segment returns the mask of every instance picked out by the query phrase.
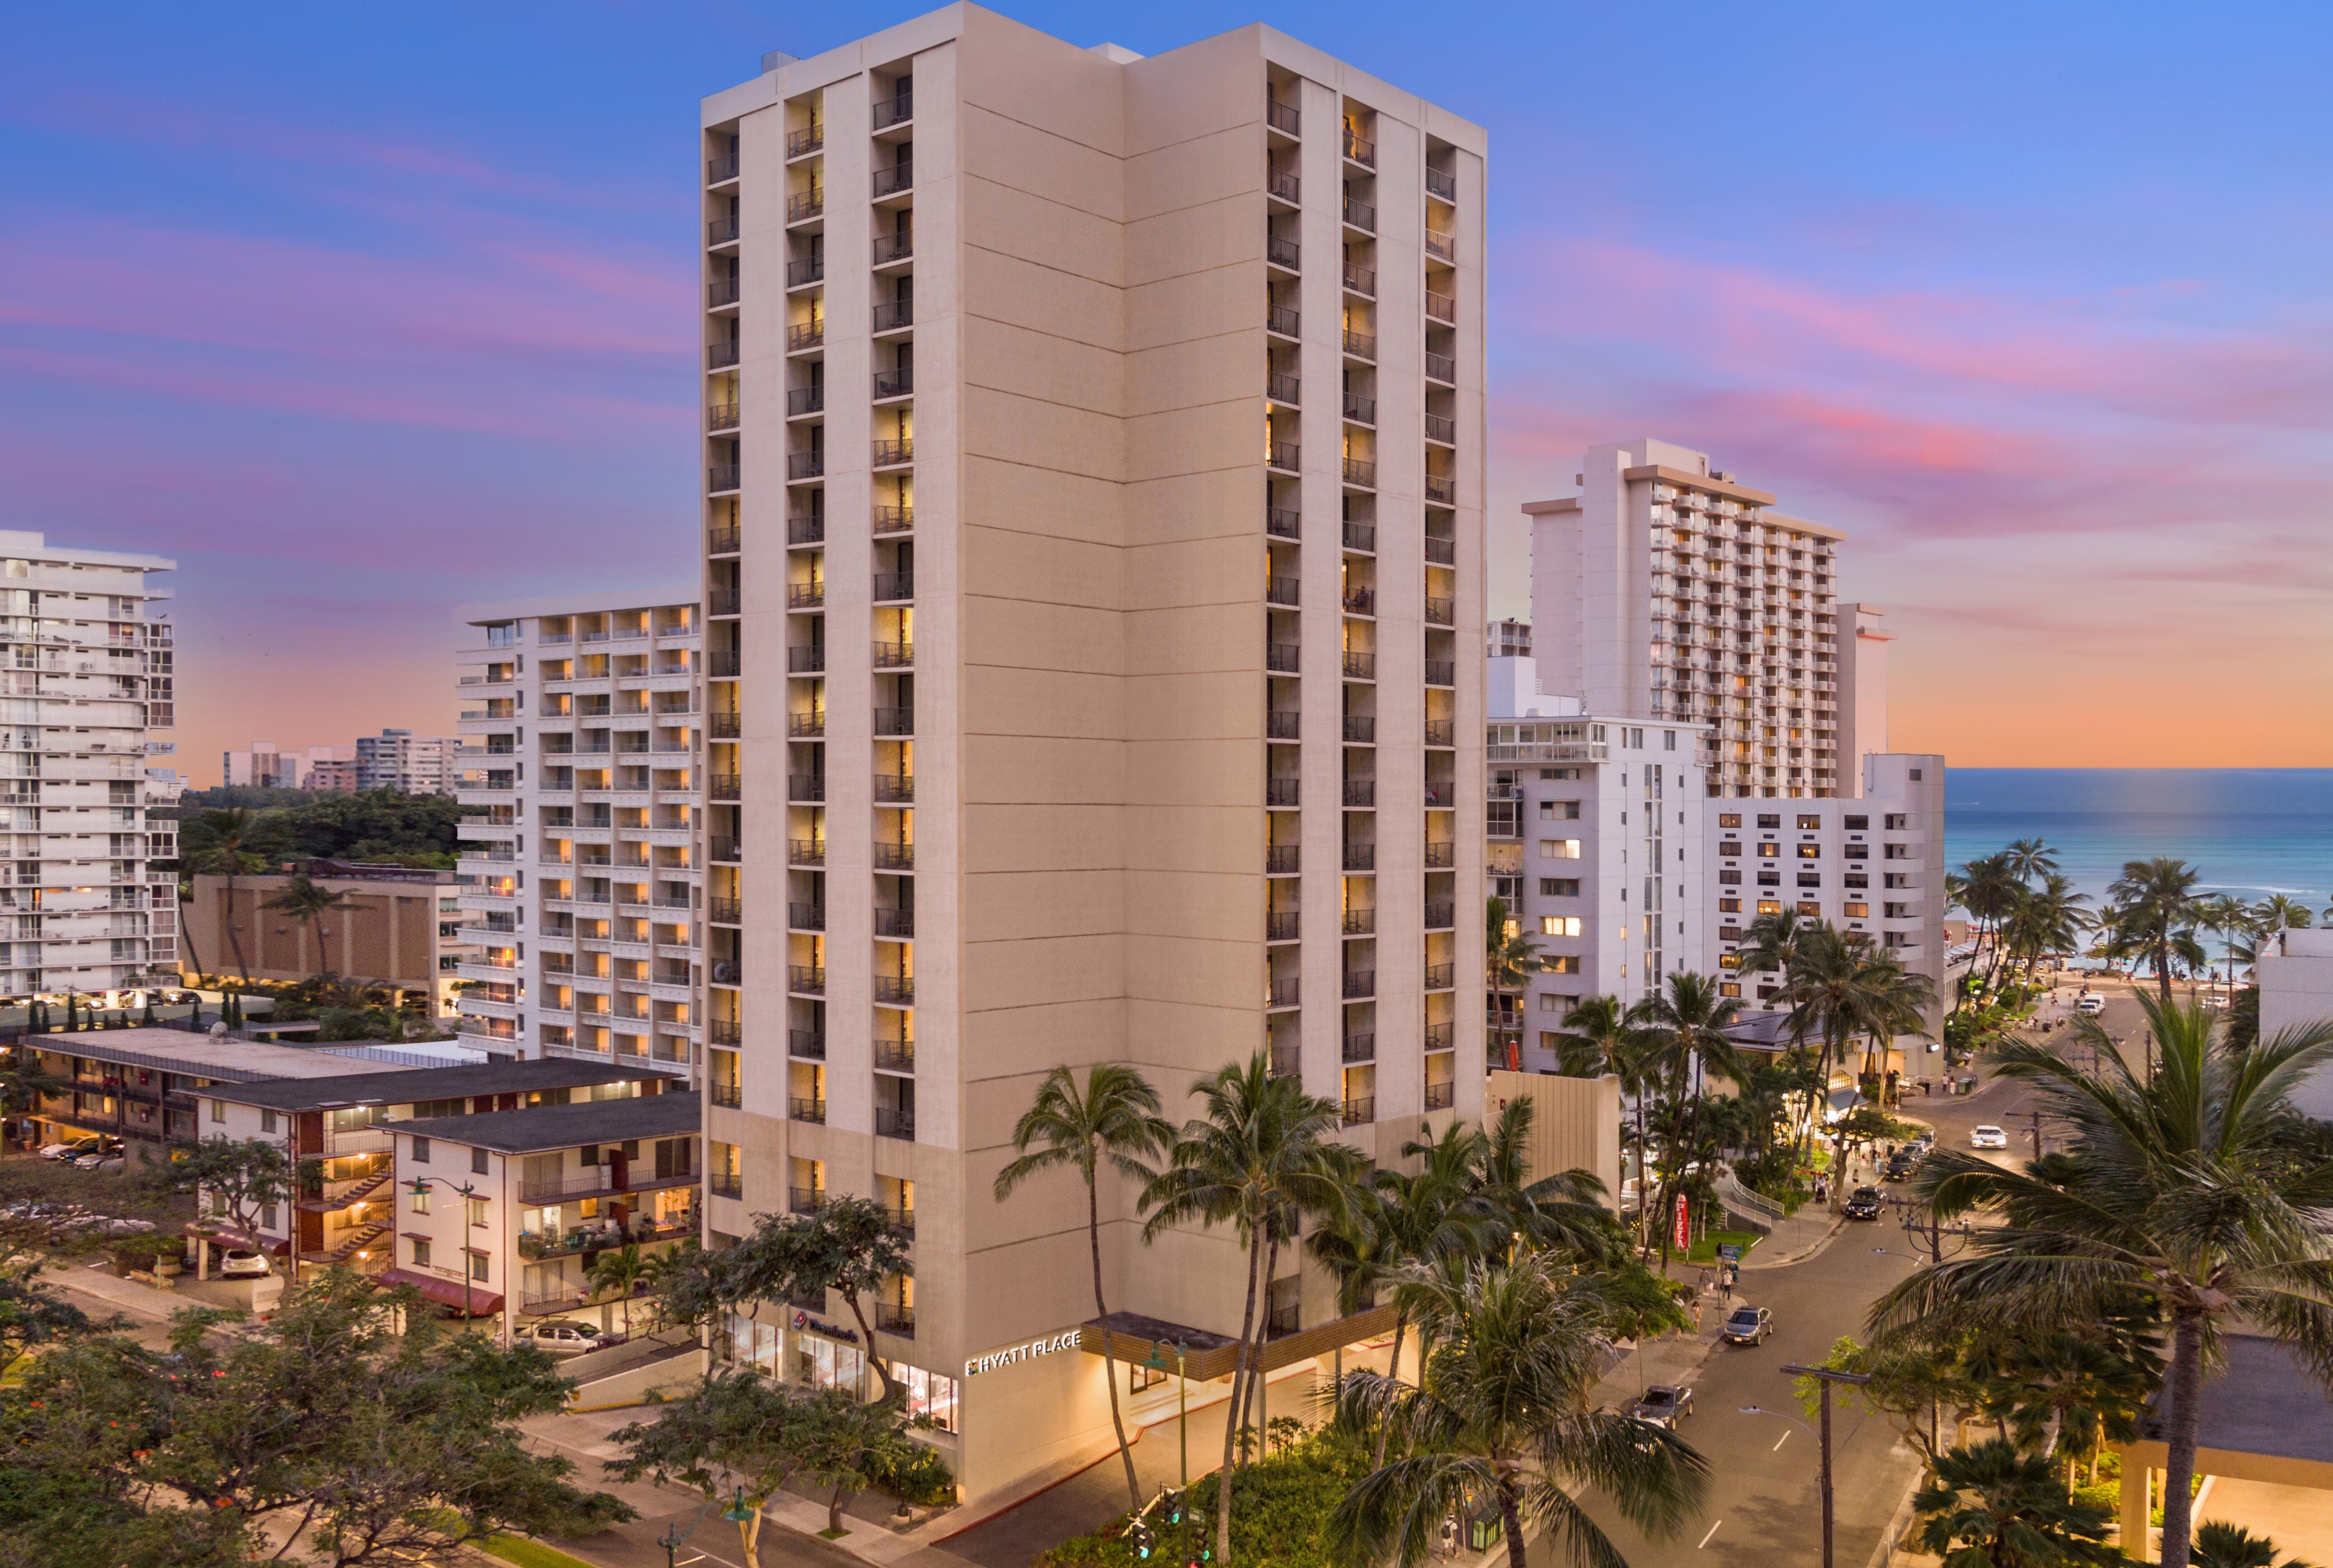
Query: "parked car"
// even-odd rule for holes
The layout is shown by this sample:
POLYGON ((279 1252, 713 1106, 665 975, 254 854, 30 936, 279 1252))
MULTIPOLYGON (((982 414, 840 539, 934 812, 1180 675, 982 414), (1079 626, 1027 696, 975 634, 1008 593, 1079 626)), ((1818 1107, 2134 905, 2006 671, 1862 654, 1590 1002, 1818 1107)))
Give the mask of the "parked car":
POLYGON ((2008 1139, 2005 1131, 2000 1125, 1983 1124, 1973 1129, 1971 1137, 1971 1146, 1974 1149, 1999 1149, 2005 1150, 2008 1146, 2008 1139))
POLYGON ((1916 1171, 1921 1162, 1919 1155, 1907 1149, 1899 1151, 1889 1158, 1885 1173, 1885 1179, 1891 1181, 1904 1181, 1916 1171))
POLYGON ((1752 1345, 1761 1344, 1771 1333, 1772 1327, 1772 1313, 1769 1308, 1744 1305, 1734 1310, 1723 1326, 1722 1338, 1730 1342, 1752 1345))
POLYGON ((620 1342, 620 1336, 607 1333, 589 1325, 570 1321, 558 1320, 521 1325, 514 1331, 514 1342, 520 1344, 533 1344, 554 1355, 573 1355, 604 1348, 620 1342))
POLYGON ((110 1142, 78 1156, 72 1162, 76 1169, 96 1170, 108 1161, 122 1159, 125 1152, 120 1142, 110 1142))
POLYGON ((1684 1417, 1692 1414, 1695 1391, 1690 1386, 1655 1384, 1647 1387, 1642 1399, 1631 1407, 1628 1413, 1637 1419, 1675 1431, 1684 1417))
POLYGON ((2105 1004, 2105 998, 2102 995, 2088 994, 2081 996, 2076 1004, 2078 1011, 2086 1015, 2096 1016, 2102 1013, 2105 1004))
POLYGON ((57 1142, 43 1146, 40 1150, 41 1158, 53 1160, 74 1160, 86 1154, 101 1150, 107 1141, 101 1137, 86 1137, 80 1139, 57 1142))
POLYGON ((264 1276, 270 1273, 269 1263, 264 1255, 257 1251, 245 1248, 229 1248, 221 1255, 217 1265, 221 1275, 227 1277, 264 1276))
POLYGON ((1867 1186, 1856 1188, 1843 1205, 1843 1213, 1846 1219, 1858 1221, 1875 1221, 1879 1219, 1883 1206, 1882 1195, 1877 1188, 1867 1186))

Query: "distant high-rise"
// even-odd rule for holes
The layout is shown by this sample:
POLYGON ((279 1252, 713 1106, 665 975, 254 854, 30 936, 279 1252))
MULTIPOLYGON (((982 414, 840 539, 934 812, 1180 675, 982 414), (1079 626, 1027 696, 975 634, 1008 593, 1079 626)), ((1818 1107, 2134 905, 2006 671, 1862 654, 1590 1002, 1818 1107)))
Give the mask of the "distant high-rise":
POLYGON ((52 545, 38 533, 0 530, 0 638, 14 645, 0 716, 0 823, 13 868, 0 890, 0 989, 11 993, 100 991, 178 978, 177 874, 149 865, 176 858, 175 809, 158 805, 149 817, 146 758, 151 736, 174 726, 173 642, 170 626, 151 612, 170 591, 149 584, 150 574, 175 570, 175 562, 158 556, 52 545))
POLYGON ((472 607, 462 611, 466 636, 459 652, 459 802, 486 809, 461 819, 460 906, 475 921, 462 930, 478 949, 463 966, 460 1032, 465 1044, 524 1057, 571 1055, 691 1070, 700 1034, 693 1004, 703 880, 692 843, 705 790, 696 772, 699 619, 693 590, 650 590, 472 607))
MULTIPOLYGON (((821 1381, 860 1380, 868 1352, 893 1361, 918 1407, 945 1410, 964 1486, 984 1496, 1109 1431, 1094 1356, 1051 1354, 1088 1315, 1080 1226, 1043 1194, 999 1207, 989 1182, 1040 1075, 1058 1063, 1136 1063, 1180 1107, 1192 1078, 1254 1055, 1343 1108, 1346 1138, 1376 1157, 1482 1107, 1481 819, 1484 134, 1475 126, 1272 29, 1253 25, 1154 57, 1070 44, 964 5, 766 72, 705 101, 707 710, 709 1230, 715 1245, 832 1192, 875 1197, 914 1223, 915 1275, 884 1284, 871 1347, 803 1313, 738 1325, 740 1352, 821 1381)), ((1180 1229, 1141 1246, 1128 1189, 1103 1195, 1111 1303, 1142 1320, 1116 1334, 1122 1355, 1236 1333, 1246 1297, 1226 1234, 1180 1229)), ((1331 1287, 1286 1246, 1262 1308, 1307 1357, 1344 1342, 1331 1287)))
POLYGON ((461 772, 456 755, 462 743, 455 737, 422 736, 408 729, 384 728, 379 736, 360 736, 355 741, 356 784, 360 790, 388 789, 411 794, 445 794, 454 793, 461 772))
POLYGON ((1589 710, 1707 726, 1707 790, 1720 797, 1797 798, 1857 794, 1862 787, 1861 755, 1885 747, 1885 664, 1875 608, 1840 605, 1835 572, 1843 531, 1773 512, 1775 497, 1711 468, 1706 455, 1658 440, 1593 447, 1582 460, 1580 496, 1531 503, 1534 655, 1543 689, 1577 695, 1589 710))

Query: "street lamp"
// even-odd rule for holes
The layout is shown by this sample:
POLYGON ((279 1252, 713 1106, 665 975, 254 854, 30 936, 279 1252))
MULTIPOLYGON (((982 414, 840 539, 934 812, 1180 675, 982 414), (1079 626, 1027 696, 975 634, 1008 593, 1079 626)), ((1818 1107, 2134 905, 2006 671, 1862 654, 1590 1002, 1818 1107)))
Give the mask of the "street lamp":
POLYGON ((754 1544, 752 1531, 759 1510, 746 1505, 741 1484, 736 1486, 732 1505, 724 1511, 723 1517, 737 1525, 746 1562, 751 1563, 755 1559, 754 1544))
MULTIPOLYGON (((1822 1512, 1822 1568, 1834 1568, 1834 1496, 1831 1448, 1831 1383, 1843 1382, 1859 1386, 1869 1383, 1871 1376, 1797 1364, 1784 1364, 1780 1370, 1787 1374, 1815 1377, 1820 1389, 1819 1489, 1822 1512)), ((1744 1413, 1782 1416, 1781 1412, 1765 1410, 1754 1406, 1742 1408, 1744 1413)))
POLYGON ((474 1185, 465 1181, 457 1185, 448 1178, 416 1176, 406 1184, 414 1197, 424 1197, 432 1184, 444 1184, 465 1198, 462 1238, 465 1333, 470 1332, 472 1325, 472 1270, 467 1245, 468 1203, 477 1190, 474 1185))
MULTIPOLYGON (((1181 1448, 1181 1490, 1188 1491, 1187 1411, 1187 1380, 1185 1375, 1186 1342, 1179 1338, 1175 1342, 1176 1375, 1178 1382, 1178 1433, 1181 1448)), ((1163 1342, 1153 1340, 1149 1356, 1144 1363, 1147 1369, 1164 1373, 1163 1342)))

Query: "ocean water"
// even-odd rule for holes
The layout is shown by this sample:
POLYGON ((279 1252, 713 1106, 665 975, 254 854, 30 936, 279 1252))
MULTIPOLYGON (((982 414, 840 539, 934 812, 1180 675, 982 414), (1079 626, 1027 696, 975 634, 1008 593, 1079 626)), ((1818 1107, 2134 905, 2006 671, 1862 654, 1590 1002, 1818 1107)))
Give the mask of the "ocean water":
POLYGON ((2255 900, 2278 892, 2309 901, 2321 920, 2333 894, 2333 769, 2017 769, 1952 768, 1948 774, 1945 852, 1948 866, 1957 867, 2022 838, 2040 838, 2056 850, 2061 871, 2098 906, 2126 861, 2167 855, 2183 858, 2200 871, 2202 888, 2255 900))

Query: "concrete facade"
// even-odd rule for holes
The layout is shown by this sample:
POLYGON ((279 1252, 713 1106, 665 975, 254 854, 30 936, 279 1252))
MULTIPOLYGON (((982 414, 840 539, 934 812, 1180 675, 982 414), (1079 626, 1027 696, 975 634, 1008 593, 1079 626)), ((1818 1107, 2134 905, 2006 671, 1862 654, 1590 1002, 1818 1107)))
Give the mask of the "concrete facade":
POLYGON ((291 885, 290 873, 238 876, 231 898, 226 877, 206 874, 193 878, 193 898, 185 907, 184 972, 189 976, 241 974, 247 961, 248 977, 293 983, 328 971, 355 982, 382 982, 430 996, 433 1015, 450 1016, 458 1011, 461 965, 471 954, 470 916, 462 909, 457 873, 398 866, 318 861, 307 863, 304 872, 316 887, 344 897, 350 908, 305 922, 264 906, 291 885))
POLYGON ((1711 468, 1707 455, 1655 439, 1592 447, 1582 459, 1580 496, 1531 503, 1533 648, 1546 689, 1577 695, 1589 709, 1708 726, 1710 794, 1736 798, 1822 798, 1853 793, 1858 774, 1853 745, 1872 750, 1840 717, 1858 710, 1841 680, 1854 667, 1842 644, 1861 648, 1857 622, 1842 627, 1835 572, 1842 531, 1771 511, 1776 497, 1711 468))
POLYGON ((176 874, 150 864, 176 858, 176 821, 149 817, 145 766, 147 753, 168 746, 149 737, 174 726, 173 630, 154 611, 170 593, 149 581, 176 563, 157 556, 49 545, 38 533, 0 531, 0 637, 13 646, 0 700, 0 853, 8 863, 0 890, 0 992, 14 995, 100 991, 178 978, 176 874))
POLYGON ((692 1073, 700 1053, 696 993, 704 885, 697 839, 706 792, 698 773, 702 629, 694 589, 653 589, 468 608, 458 655, 463 775, 457 799, 488 808, 460 822, 463 910, 472 912, 476 954, 461 967, 463 1044, 524 1057, 563 1053, 692 1073))
POLYGON ((417 736, 411 730, 385 728, 379 736, 359 736, 354 744, 355 787, 360 790, 388 789, 412 794, 452 794, 461 776, 460 740, 455 737, 417 736))
MULTIPOLYGON (((2261 941, 2253 971, 2260 994, 2259 1034, 2265 1041, 2286 1029, 2333 1020, 2333 928, 2276 931, 2261 941)), ((2294 1101, 2305 1115, 2333 1121, 2333 1071, 2320 1071, 2302 1082, 2295 1090, 2294 1101)))
MULTIPOLYGON (((974 1498, 1108 1438, 1099 1363, 1086 1354, 1034 1354, 967 1379, 984 1355, 1061 1339, 1085 1319, 1083 1200, 1065 1179, 997 1207, 988 1195, 1012 1127, 1046 1069, 1116 1060, 1139 1066, 1181 1115, 1194 1078, 1255 1053, 1347 1109, 1348 1137, 1384 1159, 1427 1121, 1480 1112, 1483 1010, 1472 924, 1482 899, 1483 376, 1484 135, 1475 127, 1268 28, 1248 27, 1152 58, 1072 45, 963 5, 766 73, 705 101, 707 769, 707 1216, 716 1245, 802 1191, 861 1192, 915 1216, 916 1270, 871 1348, 824 1331, 814 1313, 740 1352, 823 1378, 872 1350, 960 1420, 941 1440, 974 1498)), ((1130 1192, 1104 1188, 1111 1303, 1196 1330, 1236 1331, 1243 1301, 1229 1237, 1191 1230, 1140 1246, 1130 1192)), ((1334 1307, 1290 1252, 1273 1298, 1325 1324, 1334 1307)))

